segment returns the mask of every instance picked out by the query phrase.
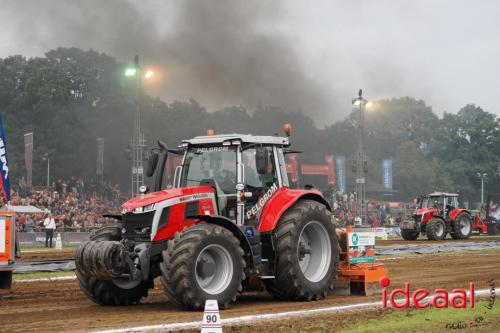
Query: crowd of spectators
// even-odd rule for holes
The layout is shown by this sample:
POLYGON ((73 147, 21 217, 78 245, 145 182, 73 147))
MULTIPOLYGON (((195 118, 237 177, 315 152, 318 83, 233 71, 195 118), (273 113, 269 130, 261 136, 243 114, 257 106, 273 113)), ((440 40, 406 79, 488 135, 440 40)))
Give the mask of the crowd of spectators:
POLYGON ((122 200, 118 186, 107 183, 100 184, 91 182, 87 188, 83 180, 72 177, 70 180, 56 180, 51 188, 28 189, 20 182, 19 190, 12 192, 11 201, 11 205, 30 205, 40 209, 44 212, 43 213, 33 214, 19 214, 16 219, 17 230, 30 232, 43 230, 43 221, 50 212, 55 220, 57 228, 57 230, 74 231, 84 231, 97 228, 114 220, 101 216, 106 213, 116 213, 119 209, 119 205, 122 200))
MULTIPOLYGON (((361 226, 361 218, 357 212, 356 197, 356 192, 346 192, 336 191, 332 186, 322 193, 329 201, 333 210, 333 214, 340 226, 345 226, 349 225, 356 226, 361 226)), ((387 203, 378 201, 379 200, 368 200, 366 207, 366 222, 370 227, 393 226, 399 225, 405 216, 405 209, 401 207, 391 209, 387 203)))

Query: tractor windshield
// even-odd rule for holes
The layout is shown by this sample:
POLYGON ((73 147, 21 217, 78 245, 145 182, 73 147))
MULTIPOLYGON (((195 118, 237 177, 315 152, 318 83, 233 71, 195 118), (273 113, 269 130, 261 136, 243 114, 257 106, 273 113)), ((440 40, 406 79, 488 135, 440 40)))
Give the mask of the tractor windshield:
POLYGON ((222 147, 208 147, 190 148, 186 155, 181 180, 181 187, 192 186, 197 186, 201 184, 206 184, 215 185, 221 189, 224 193, 234 192, 236 183, 236 151, 234 147, 224 146, 222 147))
POLYGON ((421 208, 429 208, 434 207, 439 208, 440 205, 442 205, 442 198, 438 196, 434 196, 436 197, 424 197, 421 202, 420 207, 421 208))

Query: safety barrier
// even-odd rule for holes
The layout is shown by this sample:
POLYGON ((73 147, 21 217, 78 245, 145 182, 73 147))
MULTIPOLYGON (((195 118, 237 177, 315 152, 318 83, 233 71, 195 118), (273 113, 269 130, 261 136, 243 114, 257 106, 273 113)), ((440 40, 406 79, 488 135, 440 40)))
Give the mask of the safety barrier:
MULTIPOLYGON (((19 232, 17 235, 20 245, 27 245, 40 246, 45 245, 45 232, 19 232)), ((64 245, 75 244, 79 244, 89 240, 90 232, 60 232, 62 243, 64 245)), ((57 235, 59 232, 56 230, 54 233, 53 244, 55 244, 57 235)))
POLYGON ((389 237, 400 236, 401 232, 399 226, 395 226, 393 227, 387 227, 367 228, 361 228, 363 227, 358 228, 358 227, 354 228, 354 231, 368 231, 373 232, 375 233, 375 237, 380 238, 385 240, 389 237))

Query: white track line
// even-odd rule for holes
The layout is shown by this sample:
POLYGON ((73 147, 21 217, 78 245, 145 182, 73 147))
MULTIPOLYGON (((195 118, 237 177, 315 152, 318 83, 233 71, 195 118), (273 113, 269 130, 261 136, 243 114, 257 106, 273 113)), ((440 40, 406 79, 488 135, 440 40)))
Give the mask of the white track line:
MULTIPOLYGON (((291 311, 267 314, 251 315, 229 318, 225 319, 221 319, 222 325, 231 325, 247 323, 253 323, 257 321, 277 320, 291 317, 298 318, 317 315, 337 313, 346 310, 358 309, 375 308, 381 306, 383 302, 379 301, 377 302, 370 302, 328 307, 306 310, 291 311)), ((92 331, 95 333, 116 333, 139 332, 164 331, 172 331, 186 329, 201 328, 201 319, 200 321, 196 321, 176 323, 172 323, 152 325, 131 327, 97 331, 92 331)), ((490 289, 475 290, 475 296, 486 296, 490 295, 490 289)), ((428 297, 424 300, 429 300, 432 298, 428 297)), ((450 293, 450 297, 454 294, 450 293)))
POLYGON ((76 275, 73 275, 69 276, 65 276, 53 277, 43 278, 23 279, 14 279, 13 283, 24 283, 43 282, 59 281, 70 280, 74 280, 76 279, 76 275))

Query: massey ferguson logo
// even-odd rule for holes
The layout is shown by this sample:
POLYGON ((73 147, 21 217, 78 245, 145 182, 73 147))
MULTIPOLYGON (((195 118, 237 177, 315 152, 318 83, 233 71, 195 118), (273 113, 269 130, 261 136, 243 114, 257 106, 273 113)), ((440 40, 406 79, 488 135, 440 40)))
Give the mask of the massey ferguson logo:
POLYGON ((2 169, 4 173, 4 178, 7 179, 9 170, 8 168, 6 156, 6 151, 4 142, 1 138, 0 141, 0 160, 2 164, 2 169))
POLYGON ((252 216, 257 214, 278 189, 277 185, 274 182, 273 184, 267 191, 257 202, 252 208, 247 211, 246 216, 247 214, 247 219, 250 219, 252 216))

